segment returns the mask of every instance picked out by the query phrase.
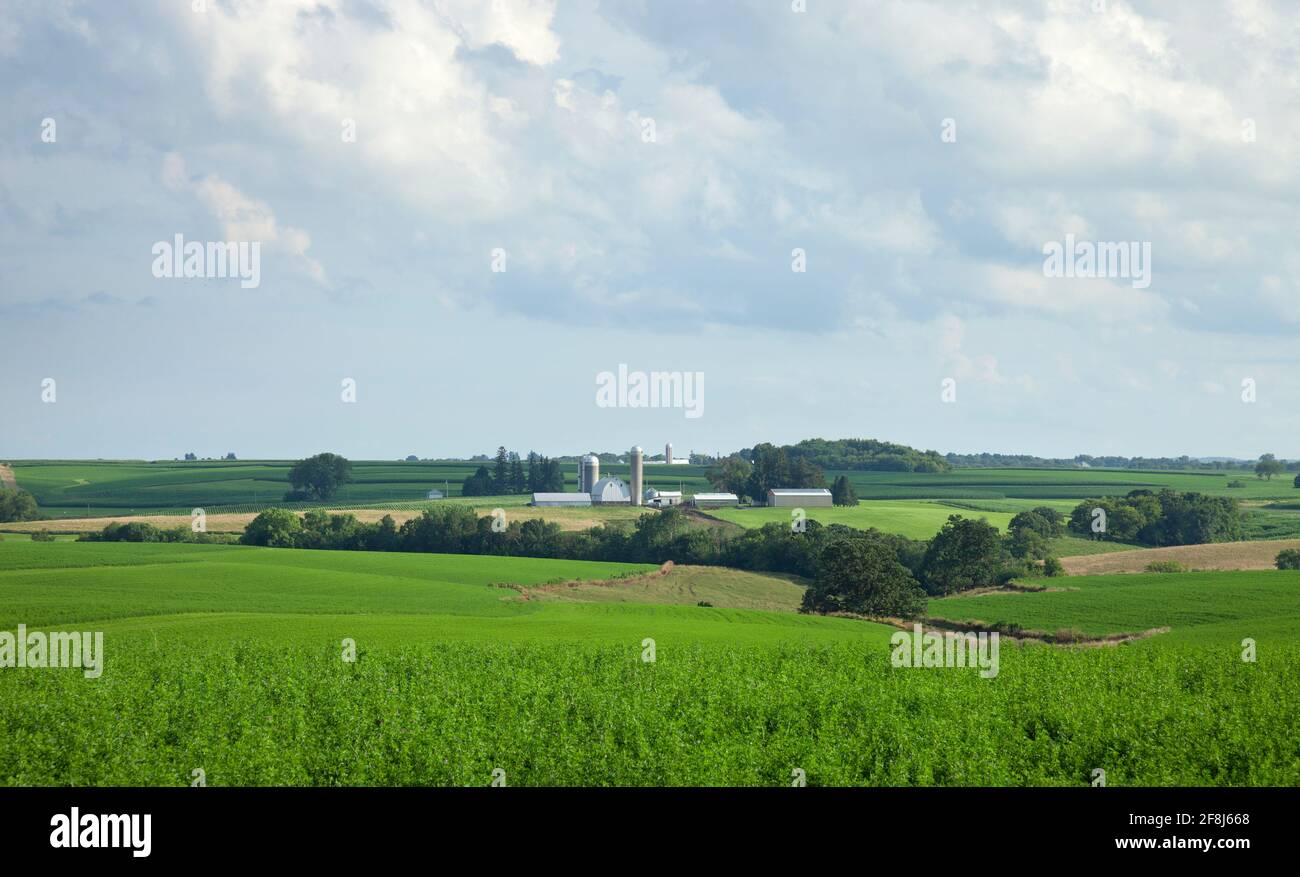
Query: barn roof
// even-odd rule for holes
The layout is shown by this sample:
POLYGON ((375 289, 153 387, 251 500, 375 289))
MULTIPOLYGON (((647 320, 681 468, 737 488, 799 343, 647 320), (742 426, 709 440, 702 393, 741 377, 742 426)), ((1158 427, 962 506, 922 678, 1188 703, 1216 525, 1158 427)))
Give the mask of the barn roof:
POLYGON ((579 504, 589 504, 591 499, 590 494, 584 493, 550 492, 544 493, 533 493, 533 502, 565 502, 579 504))

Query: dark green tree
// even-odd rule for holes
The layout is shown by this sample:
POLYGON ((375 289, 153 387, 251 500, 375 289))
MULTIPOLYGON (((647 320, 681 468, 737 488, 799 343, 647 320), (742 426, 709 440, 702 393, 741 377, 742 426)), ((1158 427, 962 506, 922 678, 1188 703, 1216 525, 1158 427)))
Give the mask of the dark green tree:
POLYGON ((734 455, 724 459, 717 465, 707 470, 706 477, 713 488, 722 492, 733 493, 742 499, 746 496, 747 486, 752 470, 751 464, 739 456, 734 455))
POLYGON ((1270 453, 1266 453, 1260 457, 1259 461, 1255 465, 1254 469, 1258 478, 1269 480, 1275 475, 1284 470, 1283 464, 1277 460, 1274 454, 1270 453))
POLYGON ((817 559, 817 571, 812 586, 805 591, 802 606, 804 612, 848 612, 862 615, 912 618, 922 614, 926 600, 924 591, 906 568, 897 561, 895 554, 885 542, 864 535, 832 539, 821 551, 817 559))
POLYGON ((524 469, 520 456, 516 453, 512 452, 510 455, 510 470, 509 483, 510 489, 508 492, 512 494, 522 494, 527 492, 528 488, 527 478, 524 469))
POLYGON ((39 514, 37 503, 30 493, 20 490, 0 489, 0 522, 16 522, 36 519, 39 514))
POLYGON ((1002 545, 997 528, 982 520, 968 519, 952 514, 942 529, 931 541, 922 562, 922 580, 926 590, 932 595, 946 595, 978 587, 987 587, 996 584, 1002 560, 1002 545))
POLYGON ((323 501, 332 497, 340 487, 352 481, 351 463, 341 456, 326 452, 301 460, 291 468, 288 478, 295 490, 313 499, 323 501))
POLYGON ((479 466, 474 474, 466 477, 462 485, 462 496, 483 496, 494 495, 494 480, 486 466, 479 466))
POLYGON ((838 506, 855 506, 859 504, 858 498, 846 475, 840 475, 835 480, 831 489, 833 503, 838 506))
POLYGON ((501 495, 512 493, 509 487, 510 474, 509 469, 509 454, 504 446, 499 446, 496 453, 493 480, 494 493, 501 495))

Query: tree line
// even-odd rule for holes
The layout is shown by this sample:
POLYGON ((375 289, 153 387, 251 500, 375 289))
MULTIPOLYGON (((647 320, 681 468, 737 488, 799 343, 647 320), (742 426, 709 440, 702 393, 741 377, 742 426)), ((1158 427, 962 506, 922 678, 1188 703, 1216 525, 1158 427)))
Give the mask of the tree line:
POLYGON ((462 496, 482 496, 528 494, 540 492, 564 492, 564 478, 560 459, 546 457, 530 450, 526 462, 517 454, 500 445, 495 458, 493 471, 484 466, 479 466, 475 472, 464 480, 462 487, 462 496))
POLYGON ((478 516, 467 506, 439 505, 398 526, 390 515, 370 525, 350 515, 314 510, 301 516, 284 509, 268 509, 257 516, 240 539, 243 544, 284 548, 419 552, 517 556, 660 564, 667 561, 797 575, 812 581, 802 604, 806 612, 843 612, 879 616, 914 617, 923 610, 926 598, 1004 584, 1018 576, 1055 574, 1061 569, 1042 544, 1017 532, 1031 528, 1045 541, 1063 530, 1062 516, 1049 508, 1018 516, 1006 537, 986 521, 952 515, 939 533, 928 542, 880 532, 806 521, 801 529, 777 522, 733 535, 719 529, 694 526, 683 511, 675 509, 644 515, 630 527, 606 525, 579 531, 564 531, 557 524, 538 519, 514 520, 505 524, 491 516, 478 516))
POLYGON ((1156 492, 1140 488, 1120 497, 1105 497, 1084 500, 1070 512, 1069 529, 1076 534, 1092 538, 1138 543, 1155 547, 1238 541, 1242 540, 1242 521, 1237 501, 1228 497, 1214 497, 1194 492, 1181 492, 1167 489, 1156 492))
MULTIPOLYGON (((791 461, 801 461, 820 469, 868 471, 941 472, 950 469, 949 463, 936 450, 921 451, 906 445, 870 439, 845 439, 829 440, 815 438, 803 440, 796 444, 781 447, 791 461)), ((759 445, 751 449, 744 449, 731 455, 746 460, 752 460, 760 448, 772 445, 759 445)), ((801 485, 777 485, 782 486, 805 486, 801 485)))

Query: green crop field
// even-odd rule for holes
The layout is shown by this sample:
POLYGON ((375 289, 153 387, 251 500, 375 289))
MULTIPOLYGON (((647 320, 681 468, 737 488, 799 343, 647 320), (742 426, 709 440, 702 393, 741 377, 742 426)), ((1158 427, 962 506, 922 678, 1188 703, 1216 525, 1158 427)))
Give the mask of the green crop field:
MULTIPOLYGON (((929 539, 940 529, 950 516, 955 514, 970 518, 983 518, 1003 530, 1014 514, 1003 512, 985 512, 956 507, 939 502, 892 501, 865 501, 856 506, 816 508, 808 508, 804 510, 808 518, 824 524, 841 524, 858 528, 875 528, 885 532, 895 533, 915 539, 929 539)), ((749 528, 758 527, 773 522, 787 524, 791 523, 793 508, 728 508, 707 510, 708 515, 749 528)))
POLYGON ((1072 628, 1088 635, 1132 633, 1168 626, 1172 630, 1141 641, 1154 645, 1188 642, 1232 645, 1249 636, 1264 648, 1300 642, 1300 571, 1271 570, 1128 574, 1041 579, 1037 583, 1057 590, 1023 593, 999 592, 931 600, 927 612, 932 617, 955 621, 1012 622, 1028 629, 1050 632, 1072 628))
POLYGON ((1098 632, 1170 624, 1175 632, 1121 647, 1074 649, 1004 641, 995 679, 969 671, 891 667, 888 627, 850 619, 802 616, 791 611, 801 583, 790 578, 692 567, 656 578, 648 566, 497 557, 278 550, 219 545, 31 542, 0 542, 0 630, 103 631, 103 675, 91 680, 75 669, 0 671, 0 784, 185 785, 202 768, 210 785, 485 785, 502 769, 511 785, 788 785, 793 769, 804 770, 811 785, 1087 785, 1094 767, 1105 767, 1109 784, 1300 785, 1300 607, 1300 572, 1051 579, 1075 590, 931 602, 975 614, 1003 604, 1026 626, 1070 625, 1098 632), (1237 658, 1242 630, 1261 642, 1256 664, 1237 658), (541 598, 524 600, 506 582, 530 586, 541 598), (343 660, 343 639, 356 641, 356 661, 343 660), (654 661, 645 661, 645 639, 654 639, 654 661))
POLYGON ((1287 472, 1270 480, 1258 479, 1248 472, 1115 470, 1109 469, 957 469, 944 473, 853 472, 827 472, 828 479, 840 474, 847 474, 859 497, 870 499, 1044 499, 1075 500, 1104 495, 1119 495, 1135 489, 1195 491, 1245 500, 1300 499, 1300 491, 1293 486, 1293 479, 1287 472), (1241 481, 1243 488, 1228 488, 1229 481, 1241 481))
MULTIPOLYGON (((46 517, 72 517, 177 512, 187 513, 196 506, 211 511, 251 511, 280 503, 290 486, 287 480, 292 461, 13 461, 12 468, 19 486, 32 493, 46 517)), ((329 504, 335 507, 420 507, 431 489, 447 491, 458 499, 462 481, 484 463, 468 461, 353 461, 353 483, 342 488, 329 504)), ((683 486, 690 492, 707 489, 703 467, 645 465, 645 486, 672 490, 683 486)), ((524 505, 531 497, 519 496, 464 499, 479 504, 491 501, 494 506, 524 505)), ((603 465, 602 473, 628 478, 628 465, 603 465)), ((576 490, 576 465, 565 465, 566 490, 576 490)))

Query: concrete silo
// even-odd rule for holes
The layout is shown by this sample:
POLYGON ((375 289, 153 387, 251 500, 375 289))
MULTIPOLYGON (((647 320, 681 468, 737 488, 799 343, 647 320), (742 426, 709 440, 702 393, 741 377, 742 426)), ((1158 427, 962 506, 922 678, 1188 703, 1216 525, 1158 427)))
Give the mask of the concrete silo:
POLYGON ((597 456, 589 453, 581 458, 580 464, 579 493, 591 493, 595 485, 600 479, 600 462, 597 456))
POLYGON ((666 464, 671 465, 673 462, 673 451, 671 443, 667 443, 665 447, 665 460, 666 464))
POLYGON ((630 457, 631 471, 630 481, 631 503, 636 506, 643 505, 643 451, 641 447, 637 446, 631 449, 630 457))

